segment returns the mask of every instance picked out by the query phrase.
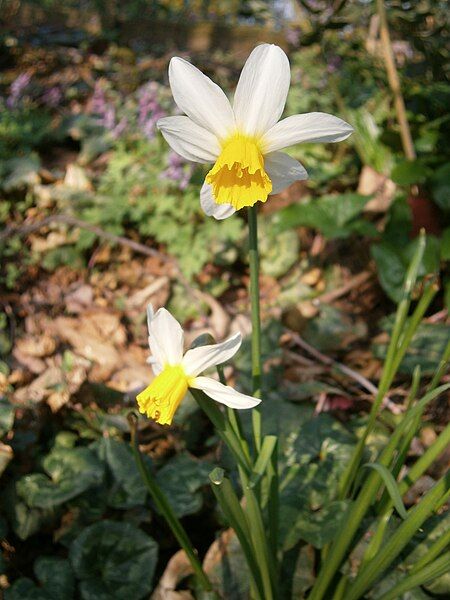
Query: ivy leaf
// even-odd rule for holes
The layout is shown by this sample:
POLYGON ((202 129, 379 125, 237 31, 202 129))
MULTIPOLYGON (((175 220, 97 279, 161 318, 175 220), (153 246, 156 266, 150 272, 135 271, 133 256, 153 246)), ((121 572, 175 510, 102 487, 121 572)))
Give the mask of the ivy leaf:
POLYGON ((0 437, 6 434, 12 429, 14 421, 14 409, 13 405, 9 402, 7 398, 0 398, 0 437))
POLYGON ((46 509, 30 508, 18 495, 16 489, 16 484, 11 483, 2 495, 2 503, 14 533, 22 540, 26 539, 37 532, 43 527, 52 522, 55 516, 55 511, 52 509, 46 509))
POLYGON ((36 473, 24 476, 17 483, 17 491, 29 507, 48 508, 57 506, 77 496, 89 488, 102 482, 104 469, 102 464, 91 450, 83 447, 77 448, 65 448, 61 447, 53 450, 43 461, 43 467, 48 476, 40 473, 36 473))
POLYGON ((176 456, 171 460, 161 469, 157 473, 156 480, 168 499, 177 516, 181 517, 198 512, 202 508, 203 498, 201 492, 199 491, 202 486, 208 485, 209 481, 208 476, 212 468, 212 464, 205 462, 200 462, 192 458, 186 453, 176 456))
POLYGON ((83 600, 122 600, 130 598, 138 600, 147 596, 152 588, 152 582, 157 560, 157 544, 153 539, 130 523, 104 520, 85 529, 76 539, 71 546, 69 555, 71 563, 76 575, 81 581, 79 585, 83 600))
POLYGON ((34 564, 34 571, 40 585, 36 585, 30 578, 19 578, 10 588, 5 591, 5 600, 72 600, 75 592, 75 585, 73 573, 70 564, 67 560, 55 557, 39 557, 34 564))
POLYGON ((110 438, 104 438, 100 441, 99 448, 99 455, 107 464, 110 476, 110 483, 107 501, 109 505, 115 508, 127 509, 142 505, 145 503, 147 492, 141 476, 136 466, 131 450, 127 444, 110 438))
POLYGON ((315 228, 322 232, 324 236, 331 239, 336 238, 347 238, 353 233, 358 233, 362 232, 367 235, 375 234, 376 230, 370 223, 359 217, 370 197, 354 193, 336 195, 330 195, 298 204, 293 204, 279 211, 274 221, 277 232, 296 227, 303 226, 315 228))
POLYGON ((426 180, 430 170, 419 160, 409 161, 405 160, 398 163, 392 171, 391 176, 392 181, 397 184, 402 186, 406 186, 414 184, 424 183, 426 180))
MULTIPOLYGON (((450 326, 442 323, 421 323, 418 328, 399 367, 400 372, 412 375, 416 367, 420 366, 422 374, 430 375, 434 373, 444 352, 444 350, 450 336, 450 326)), ((387 351, 387 344, 377 344, 373 346, 373 351, 376 358, 384 359, 387 351)), ((381 327, 390 334, 393 324, 393 320, 392 315, 381 320, 381 327)))

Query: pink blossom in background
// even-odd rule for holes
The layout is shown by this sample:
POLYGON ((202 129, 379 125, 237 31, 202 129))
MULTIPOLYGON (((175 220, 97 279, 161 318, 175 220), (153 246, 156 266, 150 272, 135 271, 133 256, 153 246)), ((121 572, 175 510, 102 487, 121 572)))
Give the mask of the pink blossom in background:
POLYGON ((6 101, 7 107, 11 109, 16 108, 20 103, 24 96, 24 91, 28 86, 31 80, 31 75, 27 73, 23 73, 16 78, 13 82, 10 87, 10 93, 6 101))
POLYGON ((175 183, 178 183, 179 190, 184 190, 189 183, 191 176, 192 176, 193 166, 182 159, 179 155, 174 152, 170 152, 168 159, 168 168, 161 173, 161 177, 175 183))
POLYGON ((42 95, 42 102, 46 105, 51 108, 55 108, 60 105, 63 98, 63 94, 61 90, 58 86, 53 86, 53 87, 46 89, 42 95))
POLYGON ((166 114, 160 105, 157 96, 158 91, 157 84, 150 82, 150 83, 142 87, 139 93, 138 124, 144 135, 149 139, 153 139, 156 133, 156 122, 166 114))

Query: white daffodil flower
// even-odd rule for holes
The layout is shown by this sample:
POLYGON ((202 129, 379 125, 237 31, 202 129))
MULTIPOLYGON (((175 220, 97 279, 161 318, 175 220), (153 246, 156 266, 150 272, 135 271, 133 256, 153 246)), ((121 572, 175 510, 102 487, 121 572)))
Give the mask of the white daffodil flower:
POLYGON ((209 377, 199 377, 200 373, 211 367, 221 364, 230 359, 238 351, 242 340, 240 332, 221 343, 198 347, 188 350, 184 355, 184 333, 178 321, 165 309, 161 307, 155 314, 151 305, 147 308, 149 336, 149 344, 152 355, 152 366, 155 378, 150 385, 137 396, 139 411, 161 424, 171 424, 174 414, 189 388, 201 389, 211 398, 234 409, 245 409, 252 408, 259 404, 260 400, 241 393, 209 377))
POLYGON ((224 219, 243 207, 266 201, 269 195, 279 193, 295 181, 307 179, 307 172, 299 162, 279 150, 301 142, 336 142, 344 140, 351 135, 353 128, 341 119, 329 114, 318 112, 294 115, 279 121, 284 109, 290 83, 290 66, 285 52, 277 45, 261 44, 254 49, 245 63, 238 82, 232 107, 223 91, 210 79, 190 63, 178 57, 171 58, 169 69, 169 80, 174 99, 179 108, 186 115, 161 118, 157 124, 172 149, 187 160, 202 163, 215 163, 206 178, 200 193, 201 205, 205 213, 218 219, 224 219))

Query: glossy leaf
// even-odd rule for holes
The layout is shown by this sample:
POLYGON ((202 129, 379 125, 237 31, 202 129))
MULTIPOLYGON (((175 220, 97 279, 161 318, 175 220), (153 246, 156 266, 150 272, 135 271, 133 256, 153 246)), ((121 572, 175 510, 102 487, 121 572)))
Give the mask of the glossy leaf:
POLYGON ((152 581, 158 554, 157 545, 154 540, 130 523, 106 520, 97 523, 85 529, 76 539, 71 546, 69 555, 71 563, 77 578, 81 580, 79 586, 83 600, 124 600, 131 598, 138 600, 148 595, 152 587, 152 581))

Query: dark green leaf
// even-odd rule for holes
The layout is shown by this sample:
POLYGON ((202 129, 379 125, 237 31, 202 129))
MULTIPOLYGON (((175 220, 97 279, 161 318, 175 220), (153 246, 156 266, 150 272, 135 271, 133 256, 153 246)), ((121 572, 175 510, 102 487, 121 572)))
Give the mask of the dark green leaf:
POLYGON ((144 484, 137 468, 129 445, 110 438, 104 438, 100 441, 99 448, 99 455, 108 465, 111 480, 107 500, 108 504, 113 507, 126 509, 135 507, 144 504, 147 495, 146 488, 144 484))
POLYGON ((0 437, 9 432, 12 428, 14 421, 14 408, 7 398, 0 398, 0 437))
POLYGON ((420 160, 412 161, 406 161, 401 162, 392 170, 391 179, 397 184, 403 186, 422 183, 426 180, 429 170, 420 160))
POLYGON ((399 253, 396 248, 385 242, 371 246, 371 252, 377 266, 378 275, 381 285, 390 298, 395 302, 399 302, 402 296, 402 289, 406 271, 405 266, 399 253))
POLYGON ((365 336, 367 332, 367 325, 361 320, 352 319, 349 315, 330 306, 325 305, 320 308, 320 314, 315 318, 309 321, 303 331, 302 335, 305 340, 317 349, 324 351, 330 351, 340 349, 348 345, 349 343, 365 336))
POLYGON ((83 600, 128 600, 132 598, 138 600, 148 595, 152 587, 152 582, 157 559, 157 544, 153 539, 129 523, 104 520, 87 528, 76 538, 70 549, 70 561, 77 577, 81 580, 80 589, 83 600))
POLYGON ((91 487, 100 484, 103 478, 103 466, 93 452, 87 448, 57 448, 44 458, 43 466, 48 476, 38 473, 24 476, 17 482, 17 492, 30 507, 49 508, 60 505, 70 499, 75 497, 91 487))
POLYGON ((26 578, 22 578, 16 581, 5 593, 5 600, 73 600, 75 592, 75 585, 73 573, 69 561, 55 557, 39 557, 34 564, 34 571, 37 579, 41 585, 37 586, 31 579, 26 578))
POLYGON ((203 500, 201 492, 199 491, 201 487, 209 484, 209 480, 208 476, 211 470, 211 464, 206 462, 200 462, 192 458, 187 453, 176 456, 172 459, 161 469, 157 473, 156 479, 162 490, 166 495, 177 516, 180 517, 197 512, 202 506, 203 500))
MULTIPOLYGON (((412 375, 416 367, 420 366, 422 374, 432 375, 437 367, 442 356, 450 335, 450 326, 442 323, 421 323, 418 328, 408 348, 408 350, 399 368, 401 372, 412 375)), ((386 352, 386 344, 374 345, 374 355, 378 358, 384 359, 386 352)), ((390 332, 392 328, 392 317, 387 317, 381 321, 381 325, 384 330, 390 332)))
MULTIPOLYGON (((441 257, 442 261, 450 261, 450 226, 443 231, 441 242, 441 257)), ((450 194, 450 188, 449 190, 449 196, 450 194)))
POLYGON ((361 219, 356 220, 363 210, 370 197, 352 193, 332 196, 326 196, 298 204, 293 204, 278 212, 274 220, 275 231, 283 231, 290 228, 302 226, 315 228, 322 232, 325 237, 332 238, 345 238, 361 229, 361 219))
POLYGON ((450 164, 447 163, 435 172, 432 179, 432 183, 433 199, 445 213, 450 211, 450 164))

